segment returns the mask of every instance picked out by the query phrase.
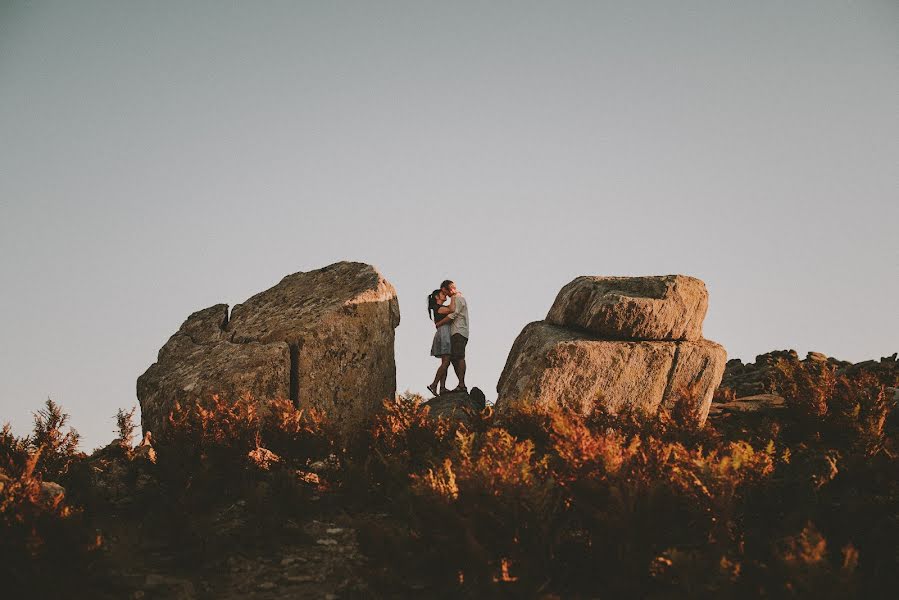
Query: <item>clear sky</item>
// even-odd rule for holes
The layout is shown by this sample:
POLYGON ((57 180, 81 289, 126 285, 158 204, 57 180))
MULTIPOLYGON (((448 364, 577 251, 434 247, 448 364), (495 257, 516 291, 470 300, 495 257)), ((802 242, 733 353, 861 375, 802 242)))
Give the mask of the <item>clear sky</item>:
POLYGON ((454 278, 470 303, 469 381, 491 397, 512 341, 526 323, 543 318, 559 288, 577 275, 689 274, 704 279, 711 295, 704 333, 743 360, 773 349, 815 350, 857 362, 899 351, 899 4, 895 0, 531 2, 0 2, 0 393, 0 419, 25 434, 33 411, 49 395, 70 411, 87 450, 111 440, 115 410, 136 404, 135 381, 190 312, 220 302, 237 303, 292 273, 347 259, 374 263, 398 289, 402 314, 396 348, 399 388, 423 392, 435 369, 424 297, 442 278, 454 278))

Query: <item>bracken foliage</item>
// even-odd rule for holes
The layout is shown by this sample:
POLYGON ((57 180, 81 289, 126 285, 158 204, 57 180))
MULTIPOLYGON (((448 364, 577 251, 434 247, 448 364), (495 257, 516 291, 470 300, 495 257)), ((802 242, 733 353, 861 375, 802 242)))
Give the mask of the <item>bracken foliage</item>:
MULTIPOLYGON (((246 525, 270 546, 287 521, 307 515, 321 496, 329 496, 332 509, 353 518, 361 546, 370 559, 367 577, 376 596, 491 597, 797 598, 880 597, 899 586, 899 453, 894 403, 878 380, 863 373, 837 375, 828 365, 785 365, 776 384, 787 400, 776 422, 754 421, 745 427, 717 431, 714 422, 702 422, 696 389, 683 389, 676 400, 652 416, 624 410, 612 414, 597 404, 589 415, 525 406, 498 414, 490 407, 463 420, 433 417, 417 396, 407 394, 385 403, 369 430, 348 437, 322 413, 281 400, 262 402, 212 396, 193 406, 176 405, 157 446, 158 460, 141 459, 140 449, 102 455, 125 463, 134 499, 128 506, 141 521, 150 521, 169 545, 204 556, 224 543, 212 536, 209 515, 240 500, 256 520, 246 525)), ((47 473, 68 473, 74 484, 79 460, 59 434, 66 420, 47 412, 33 438, 16 439, 6 427, 0 435, 0 460, 5 474, 3 526, 8 530, 50 531, 48 523, 75 523, 71 507, 35 503, 40 458, 35 441, 39 436, 60 458, 46 464, 47 473)), ((35 564, 24 533, 5 537, 3 552, 20 557, 10 564, 35 564)), ((62 527, 53 538, 84 553, 85 540, 62 527)), ((111 500, 85 493, 85 514, 102 510, 111 500)), ((120 427, 119 440, 128 439, 129 427, 120 427)))
POLYGON ((70 472, 85 456, 77 453, 78 433, 72 429, 62 431, 69 418, 56 403, 48 399, 44 408, 35 414, 33 434, 22 438, 16 437, 7 423, 0 431, 0 580, 6 593, 24 590, 36 597, 53 597, 59 590, 82 581, 102 540, 86 524, 81 510, 71 505, 57 482, 67 483, 70 472))

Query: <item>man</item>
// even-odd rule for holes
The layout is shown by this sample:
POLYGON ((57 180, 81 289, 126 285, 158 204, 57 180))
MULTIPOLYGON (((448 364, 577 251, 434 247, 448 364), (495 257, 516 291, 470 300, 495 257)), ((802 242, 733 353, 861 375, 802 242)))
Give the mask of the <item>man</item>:
POLYGON ((458 387, 454 391, 467 391, 465 380, 466 365, 465 360, 465 351, 469 336, 469 323, 467 302, 463 295, 457 289, 454 282, 450 280, 446 280, 441 283, 440 289, 454 300, 455 310, 442 320, 436 324, 437 328, 451 320, 451 350, 450 359, 459 381, 458 387))

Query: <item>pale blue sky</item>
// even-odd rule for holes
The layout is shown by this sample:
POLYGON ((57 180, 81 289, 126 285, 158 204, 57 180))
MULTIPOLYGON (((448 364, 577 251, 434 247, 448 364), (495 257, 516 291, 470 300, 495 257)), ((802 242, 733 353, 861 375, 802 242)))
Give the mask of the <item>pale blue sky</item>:
POLYGON ((437 364, 428 354, 432 334, 424 297, 444 277, 454 278, 471 303, 470 381, 495 398, 495 385, 512 341, 526 323, 543 318, 559 288, 578 274, 689 274, 705 279, 711 295, 704 333, 744 360, 771 349, 816 350, 855 361, 899 351, 899 110, 899 5, 894 1, 502 2, 0 2, 0 313, 5 319, 0 347, 0 417, 24 434, 32 412, 49 394, 69 410, 89 449, 111 439, 115 409, 135 405, 135 380, 189 313, 220 301, 234 305, 291 273, 346 259, 375 263, 398 288, 403 320, 396 337, 399 388, 423 391, 437 364))

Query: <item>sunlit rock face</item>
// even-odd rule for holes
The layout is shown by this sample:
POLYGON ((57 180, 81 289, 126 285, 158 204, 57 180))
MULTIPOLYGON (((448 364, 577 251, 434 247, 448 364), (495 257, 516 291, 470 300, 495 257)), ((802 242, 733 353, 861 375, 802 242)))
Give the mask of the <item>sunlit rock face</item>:
POLYGON ((274 286, 235 306, 230 313, 224 303, 193 313, 160 350, 157 361, 137 380, 137 394, 142 409, 142 428, 164 435, 168 415, 176 402, 185 404, 216 394, 229 401, 249 396, 262 406, 271 399, 288 398, 298 406, 319 408, 347 432, 366 425, 383 400, 394 396, 396 385, 394 350, 394 330, 401 320, 395 288, 371 265, 355 262, 340 262, 318 270, 288 275, 274 286))
POLYGON ((708 306, 708 296, 705 284, 699 279, 682 275, 642 277, 612 277, 580 276, 561 289, 546 318, 548 323, 570 328, 586 330, 604 339, 694 341, 702 339, 702 325, 708 306))
POLYGON ((700 422, 706 418, 714 391, 720 383, 726 361, 726 351, 722 346, 702 338, 702 323, 708 306, 708 297, 703 281, 682 275, 651 277, 579 277, 562 288, 545 320, 528 324, 515 341, 498 384, 497 410, 510 410, 520 405, 535 405, 547 408, 564 406, 586 415, 599 403, 614 412, 628 405, 650 415, 672 403, 675 397, 689 389, 696 400, 700 422))

